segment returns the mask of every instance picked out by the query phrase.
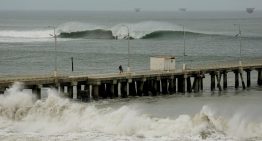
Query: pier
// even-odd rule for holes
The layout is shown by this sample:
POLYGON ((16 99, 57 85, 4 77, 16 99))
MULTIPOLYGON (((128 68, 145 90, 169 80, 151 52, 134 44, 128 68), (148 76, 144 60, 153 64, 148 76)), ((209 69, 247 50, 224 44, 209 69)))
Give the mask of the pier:
POLYGON ((15 82, 22 82, 26 89, 31 89, 33 94, 35 94, 38 99, 41 99, 41 89, 46 87, 56 88, 67 97, 74 99, 77 99, 85 101, 92 99, 96 100, 100 99, 113 98, 119 97, 124 98, 134 96, 153 96, 180 93, 197 93, 203 90, 203 79, 207 79, 206 75, 210 75, 210 91, 222 91, 228 88, 228 72, 234 73, 234 78, 235 88, 245 89, 251 86, 251 71, 257 71, 257 85, 262 86, 262 63, 247 63, 249 64, 235 65, 224 65, 189 68, 185 70, 155 71, 132 72, 104 74, 84 75, 59 75, 55 77, 53 76, 35 76, 13 77, 0 77, 0 93, 2 93, 15 82))

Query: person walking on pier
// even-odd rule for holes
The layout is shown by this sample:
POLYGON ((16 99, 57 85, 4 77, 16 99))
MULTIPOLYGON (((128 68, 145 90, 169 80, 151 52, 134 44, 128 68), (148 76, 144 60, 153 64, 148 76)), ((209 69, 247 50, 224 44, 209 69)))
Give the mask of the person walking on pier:
POLYGON ((119 67, 120 74, 121 73, 123 73, 123 69, 121 64, 119 67))

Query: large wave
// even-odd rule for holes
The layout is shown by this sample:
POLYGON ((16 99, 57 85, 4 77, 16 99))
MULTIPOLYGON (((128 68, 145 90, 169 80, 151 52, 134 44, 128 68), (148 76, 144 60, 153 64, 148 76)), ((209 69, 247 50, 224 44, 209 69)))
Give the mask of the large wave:
MULTIPOLYGON (((147 22, 131 23, 120 23, 115 25, 107 26, 100 25, 87 23, 74 22, 70 22, 59 25, 56 29, 58 36, 62 40, 73 39, 77 38, 92 39, 127 39, 129 33, 129 38, 134 39, 172 39, 176 38, 183 37, 183 30, 182 26, 166 22, 146 21, 147 22)), ((25 31, 21 30, 18 31, 14 30, 4 30, 0 31, 0 42, 33 41, 51 41, 51 36, 49 35, 54 33, 52 29, 44 28, 46 29, 37 29, 25 31)), ((212 32, 198 31, 186 28, 185 31, 186 36, 229 36, 233 37, 234 33, 222 32, 224 33, 218 32, 212 32)), ((249 37, 258 37, 256 36, 246 36, 249 37)))
POLYGON ((248 139, 253 138, 258 139, 262 137, 262 123, 254 123, 244 119, 243 115, 236 114, 230 119, 216 115, 216 112, 210 106, 204 105, 200 112, 193 116, 183 114, 174 119, 168 118, 159 118, 146 115, 138 109, 130 105, 125 105, 118 108, 112 108, 104 106, 96 107, 95 103, 87 104, 75 103, 63 98, 59 97, 57 92, 54 90, 49 90, 47 99, 45 100, 35 102, 30 92, 22 91, 21 84, 16 84, 6 92, 5 95, 0 95, 0 139, 13 140, 21 139, 22 136, 26 139, 42 140, 44 138, 50 140, 77 140, 81 140, 82 137, 89 140, 120 140, 124 139, 131 140, 186 140, 231 140, 248 139))
MULTIPOLYGON (((146 22, 143 22, 131 24, 126 23, 120 24, 110 27, 97 26, 88 24, 78 23, 72 22, 64 24, 60 26, 59 27, 60 37, 63 38, 75 38, 108 39, 127 39, 129 33, 129 38, 136 39, 142 39, 163 38, 172 38, 177 37, 183 35, 182 27, 174 24, 163 22, 157 22, 150 21, 146 22)), ((186 29, 185 32, 188 35, 205 35, 205 33, 195 32, 188 29, 186 29)))

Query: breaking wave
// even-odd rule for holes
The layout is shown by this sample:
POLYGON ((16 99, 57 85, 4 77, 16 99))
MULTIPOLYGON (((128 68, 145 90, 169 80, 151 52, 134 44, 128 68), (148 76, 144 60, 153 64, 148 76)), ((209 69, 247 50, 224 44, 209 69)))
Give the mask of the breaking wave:
MULTIPOLYGON (((117 35, 113 35, 113 32, 109 30, 98 29, 96 30, 82 31, 76 32, 72 32, 68 33, 64 32, 60 33, 59 37, 64 38, 78 38, 97 39, 127 39, 128 37, 129 36, 117 35)), ((170 39, 178 37, 183 37, 184 33, 184 32, 182 31, 156 31, 149 33, 144 35, 144 36, 137 38, 139 37, 135 37, 131 36, 128 38, 133 39, 162 39, 160 38, 170 39)), ((199 33, 193 32, 185 32, 185 34, 188 36, 192 36, 196 35, 201 36, 208 35, 206 34, 199 33)))
POLYGON ((105 30, 101 29, 96 29, 98 30, 81 31, 77 32, 71 32, 69 33, 63 32, 59 34, 59 37, 64 38, 81 38, 96 39, 114 39, 114 37, 112 31, 105 30))
MULTIPOLYGON (((60 26, 59 27, 60 37, 63 38, 81 38, 102 39, 127 39, 128 37, 128 30, 129 32, 129 38, 134 39, 144 39, 165 38, 171 38, 178 37, 183 35, 182 27, 174 24, 162 22, 158 22, 148 21, 149 22, 144 22, 132 24, 125 24, 127 23, 120 24, 110 27, 97 26, 88 24, 78 23, 73 22, 64 24, 60 26)), ((196 32, 188 30, 184 30, 187 35, 205 35, 205 33, 196 32)))
POLYGON ((3 95, 0 95, 0 139, 13 140, 20 139, 25 136, 29 139, 39 140, 48 137, 48 140, 60 140, 66 140, 81 140, 82 137, 89 140, 118 140, 122 139, 135 140, 205 140, 227 140, 252 139, 261 139, 262 135, 262 123, 255 123, 245 120, 243 115, 235 114, 231 119, 227 119, 224 117, 218 116, 214 110, 208 105, 203 106, 199 113, 193 116, 183 114, 174 119, 168 118, 159 118, 144 114, 137 109, 129 105, 125 105, 118 108, 103 107, 98 108, 94 103, 85 104, 81 103, 75 103, 66 99, 59 97, 57 92, 54 90, 48 90, 48 96, 46 100, 34 101, 34 98, 30 92, 22 91, 22 87, 20 84, 16 84, 3 95))
MULTIPOLYGON (((105 26, 87 23, 71 22, 65 23, 58 26, 56 31, 61 40, 80 38, 85 39, 127 39, 129 34, 129 38, 134 39, 172 39, 176 38, 183 37, 183 33, 182 26, 170 23, 164 22, 146 21, 148 22, 132 23, 121 23, 116 25, 110 26, 105 26)), ((45 28, 46 29, 38 29, 26 31, 4 30, 0 31, 0 42, 6 42, 41 41, 52 41, 50 34, 53 34, 53 30, 45 28)), ((225 33, 197 31, 189 29, 185 29, 185 33, 187 37, 190 36, 220 36, 233 37, 234 33, 225 33)), ((246 36, 249 38, 261 38, 258 36, 246 36)))

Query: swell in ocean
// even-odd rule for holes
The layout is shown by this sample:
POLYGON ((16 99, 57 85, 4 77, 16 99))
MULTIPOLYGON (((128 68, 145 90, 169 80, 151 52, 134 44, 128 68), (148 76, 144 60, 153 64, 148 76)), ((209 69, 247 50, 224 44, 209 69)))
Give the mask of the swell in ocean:
MULTIPOLYGON (((122 35, 113 35, 113 32, 109 30, 98 29, 96 30, 91 30, 74 32, 66 33, 68 32, 63 32, 59 34, 59 37, 64 38, 78 38, 97 39, 129 39, 127 38, 134 39, 158 39, 162 38, 167 39, 172 39, 178 37, 183 37, 184 35, 184 32, 182 31, 154 31, 143 36, 138 38, 134 36, 129 36, 129 38, 126 34, 126 36, 122 35)), ((185 34, 188 36, 192 36, 196 35, 201 36, 207 36, 207 34, 192 32, 185 32, 185 34)))
MULTIPOLYGON (((169 39, 180 38, 184 36, 184 32, 181 25, 178 25, 166 22, 162 22, 146 21, 148 22, 132 23, 133 24, 127 23, 121 23, 116 25, 110 26, 101 26, 94 24, 83 23, 75 22, 70 22, 59 25, 56 29, 58 37, 62 40, 71 39, 128 39, 126 38, 135 39, 169 39)), ((17 31, 13 30, 0 30, 0 42, 14 42, 46 41, 50 40, 51 36, 49 35, 54 33, 52 29, 44 28, 46 29, 34 29, 25 31, 21 30, 17 31)), ((211 32, 199 31, 194 30, 185 28, 185 33, 187 37, 196 36, 194 37, 210 36, 214 36, 229 37, 234 38, 235 33, 224 32, 224 33, 211 32)), ((246 38, 262 38, 256 35, 242 37, 246 38)))
POLYGON ((136 103, 123 105, 118 107, 112 107, 106 101, 101 103, 94 102, 90 104, 73 102, 67 99, 60 97, 56 90, 49 89, 47 92, 48 96, 45 100, 40 100, 36 101, 31 92, 22 91, 22 84, 16 83, 2 95, 0 95, 0 140, 84 140, 146 140, 154 141, 169 140, 247 140, 262 140, 262 122, 255 122, 248 119, 245 114, 234 113, 229 119, 216 113, 216 109, 208 105, 203 105, 199 112, 193 115, 181 114, 175 118, 162 117, 155 117, 142 112, 136 103))

